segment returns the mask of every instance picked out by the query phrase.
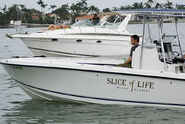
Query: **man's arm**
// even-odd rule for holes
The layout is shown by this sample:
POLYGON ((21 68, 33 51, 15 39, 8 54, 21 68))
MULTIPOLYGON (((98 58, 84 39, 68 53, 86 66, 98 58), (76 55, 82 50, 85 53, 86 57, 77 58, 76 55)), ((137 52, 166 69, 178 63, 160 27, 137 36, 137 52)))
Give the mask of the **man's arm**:
POLYGON ((185 54, 183 55, 182 56, 181 58, 185 59, 185 54))
POLYGON ((132 59, 132 57, 130 55, 124 64, 130 64, 132 59))

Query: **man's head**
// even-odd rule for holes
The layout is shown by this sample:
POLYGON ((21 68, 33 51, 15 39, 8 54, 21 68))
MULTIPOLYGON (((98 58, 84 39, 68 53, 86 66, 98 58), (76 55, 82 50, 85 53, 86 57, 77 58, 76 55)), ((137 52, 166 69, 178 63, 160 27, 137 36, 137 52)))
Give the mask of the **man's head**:
POLYGON ((132 35, 131 38, 131 45, 135 45, 139 43, 139 36, 137 35, 132 35))
POLYGON ((92 15, 94 16, 92 17, 98 17, 96 13, 92 15))

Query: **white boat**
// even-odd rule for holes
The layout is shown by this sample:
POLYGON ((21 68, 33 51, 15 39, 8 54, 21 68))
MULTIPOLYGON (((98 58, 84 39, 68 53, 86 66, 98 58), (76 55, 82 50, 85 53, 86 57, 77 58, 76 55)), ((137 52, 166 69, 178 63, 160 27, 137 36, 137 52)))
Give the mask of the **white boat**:
MULTIPOLYGON (((151 10, 145 13, 141 12, 142 13, 137 12, 137 16, 143 16, 143 38, 140 46, 134 51, 132 59, 132 68, 117 67, 116 64, 123 63, 123 60, 119 60, 98 58, 51 58, 47 57, 39 58, 16 58, 4 60, 0 62, 4 67, 13 79, 17 81, 18 85, 28 94, 33 98, 51 100, 64 100, 76 102, 106 104, 140 105, 145 106, 177 107, 185 108, 185 100, 183 96, 185 93, 185 62, 183 58, 179 58, 173 54, 174 50, 171 42, 164 42, 165 36, 163 35, 163 16, 169 16, 174 18, 181 17, 185 17, 185 10, 183 13, 184 15, 177 15, 178 11, 174 14, 164 14, 165 10, 161 10, 160 13, 148 14, 151 10), (153 42, 145 40, 145 26, 149 17, 158 18, 159 37, 158 41, 153 42)), ((178 29, 176 36, 178 40, 180 51, 180 55, 182 56, 180 37, 179 36, 178 29)), ((177 19, 175 19, 175 26, 177 30, 177 19)))
POLYGON ((117 56, 126 55, 130 54, 128 52, 131 46, 129 40, 130 42, 130 38, 131 34, 126 31, 127 24, 131 17, 131 14, 109 13, 102 18, 101 18, 100 22, 95 24, 95 23, 90 20, 80 21, 72 25, 71 28, 63 29, 51 30, 47 30, 39 32, 28 34, 15 34, 9 37, 14 38, 18 38, 22 40, 28 48, 32 51, 34 55, 39 56, 43 55, 44 56, 82 56, 86 57, 91 56, 91 57, 104 56, 117 56), (114 16, 113 20, 110 21, 111 16, 112 17, 114 16))

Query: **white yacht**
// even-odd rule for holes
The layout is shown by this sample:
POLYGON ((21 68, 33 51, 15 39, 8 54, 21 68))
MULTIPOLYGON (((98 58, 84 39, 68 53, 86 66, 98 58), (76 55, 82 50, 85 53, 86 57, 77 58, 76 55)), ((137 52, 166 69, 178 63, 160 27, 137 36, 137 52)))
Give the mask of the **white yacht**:
POLYGON ((105 58, 56 58, 46 57, 24 58, 16 58, 3 60, 0 62, 10 75, 18 84, 23 90, 33 98, 51 100, 64 100, 76 102, 86 103, 109 104, 137 105, 148 106, 175 107, 185 108, 185 100, 183 95, 185 94, 185 61, 182 53, 181 42, 178 30, 177 19, 179 17, 185 17, 185 11, 172 10, 170 11, 175 13, 169 13, 169 10, 161 10, 157 13, 153 10, 146 10, 141 12, 137 10, 136 16, 143 16, 143 38, 139 47, 134 51, 132 59, 132 68, 117 67, 116 65, 125 61, 121 60, 117 60, 105 58), (176 34, 172 36, 178 41, 179 50, 178 55, 176 50, 173 49, 172 42, 166 42, 164 38, 169 37, 167 34, 163 35, 163 17, 169 16, 175 19, 176 34), (154 42, 150 40, 149 41, 145 39, 145 26, 147 22, 146 18, 150 18, 150 17, 158 19, 159 38, 154 42))
POLYGON ((51 30, 47 30, 29 34, 16 34, 9 36, 12 38, 18 38, 22 40, 26 45, 33 53, 34 55, 39 56, 43 55, 44 56, 84 56, 88 57, 89 56, 93 57, 104 56, 117 56, 128 55, 129 53, 128 52, 131 46, 130 45, 130 38, 131 34, 126 31, 126 29, 129 19, 130 21, 131 15, 129 14, 124 14, 118 13, 114 12, 116 13, 109 13, 102 17, 99 23, 94 23, 93 21, 89 20, 80 21, 72 25, 71 28, 63 29, 51 30))

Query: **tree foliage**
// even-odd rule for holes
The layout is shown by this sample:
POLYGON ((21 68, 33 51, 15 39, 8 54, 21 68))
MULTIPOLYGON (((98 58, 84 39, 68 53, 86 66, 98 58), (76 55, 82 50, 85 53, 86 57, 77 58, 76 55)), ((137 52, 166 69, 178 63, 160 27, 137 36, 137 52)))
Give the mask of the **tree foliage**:
POLYGON ((105 12, 110 12, 112 11, 108 8, 106 8, 101 11, 105 12))
POLYGON ((67 4, 62 5, 60 8, 59 8, 54 11, 53 12, 58 15, 61 19, 66 20, 70 19, 69 18, 69 13, 70 15, 69 10, 69 5, 67 4))
MULTIPOLYGON (((44 11, 44 9, 48 6, 47 2, 46 4, 42 1, 44 0, 38 0, 37 3, 40 7, 40 11, 35 9, 30 9, 26 8, 26 6, 22 4, 15 4, 8 8, 7 8, 6 4, 3 8, 0 8, 0 25, 5 25, 9 24, 10 20, 17 20, 21 19, 24 22, 33 23, 52 23, 54 19, 51 17, 45 16, 44 11), (37 20, 33 19, 33 15, 35 15, 39 17, 37 20)), ((92 5, 88 7, 87 2, 87 0, 80 0, 76 3, 73 3, 70 7, 68 4, 64 4, 57 8, 57 6, 55 5, 50 5, 48 8, 52 10, 50 11, 60 17, 60 19, 65 20, 71 19, 72 17, 73 23, 76 17, 95 13, 100 12, 100 11, 96 6, 92 5)), ((146 2, 136 2, 131 5, 122 6, 118 8, 118 7, 109 8, 105 8, 101 11, 103 12, 107 12, 123 10, 128 9, 134 9, 153 8, 159 8, 170 9, 174 8, 174 4, 170 1, 169 0, 164 3, 159 3, 154 0, 149 0, 146 2)), ((185 7, 183 6, 177 6, 177 9, 185 9, 185 7)))

